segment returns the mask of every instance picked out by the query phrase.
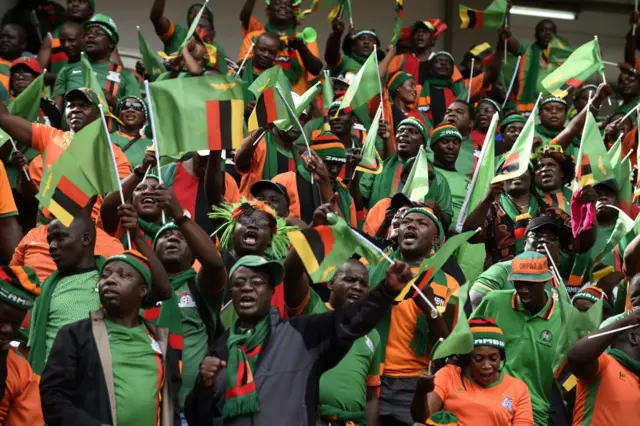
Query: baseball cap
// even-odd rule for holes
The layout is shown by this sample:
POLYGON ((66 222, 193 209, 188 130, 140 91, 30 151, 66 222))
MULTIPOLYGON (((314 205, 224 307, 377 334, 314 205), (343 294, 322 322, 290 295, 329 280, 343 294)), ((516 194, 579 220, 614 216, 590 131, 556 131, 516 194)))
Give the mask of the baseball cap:
POLYGON ((87 101, 96 106, 100 105, 99 97, 94 91, 88 88, 84 87, 83 88, 73 89, 69 91, 65 94, 65 100, 69 102, 69 97, 70 97, 76 94, 82 95, 87 101))
POLYGON ((526 228, 525 233, 526 234, 532 231, 538 230, 547 227, 551 228, 554 232, 559 234, 562 230, 562 226, 559 222, 558 218, 551 216, 537 216, 530 220, 526 228))
POLYGON ((600 182, 598 182, 594 185, 594 189, 599 186, 603 186, 608 188, 617 193, 618 192, 618 188, 616 183, 614 179, 610 179, 600 182))
POLYGON ((250 193, 255 197, 264 189, 270 189, 276 191, 280 193, 285 197, 287 204, 290 204, 290 199, 285 186, 281 184, 273 182, 269 180, 260 180, 253 184, 250 189, 250 193))
POLYGON ((537 252, 528 251, 520 254, 512 260, 511 271, 508 277, 508 281, 514 281, 537 282, 545 283, 553 277, 548 265, 547 257, 537 252))
POLYGON ((270 261, 260 256, 252 255, 248 255, 240 258, 231 269, 228 276, 231 278, 237 269, 243 266, 250 268, 265 268, 268 273, 271 285, 275 287, 282 282, 284 275, 284 270, 282 265, 277 261, 270 261))
POLYGON ((393 210, 397 211, 401 208, 407 206, 414 207, 414 203, 403 193, 401 192, 397 192, 391 199, 391 203, 390 205, 393 210))
POLYGON ((42 68, 36 58, 26 56, 22 56, 11 63, 10 69, 12 72, 14 68, 20 65, 23 65, 27 67, 32 71, 38 75, 42 73, 42 68))

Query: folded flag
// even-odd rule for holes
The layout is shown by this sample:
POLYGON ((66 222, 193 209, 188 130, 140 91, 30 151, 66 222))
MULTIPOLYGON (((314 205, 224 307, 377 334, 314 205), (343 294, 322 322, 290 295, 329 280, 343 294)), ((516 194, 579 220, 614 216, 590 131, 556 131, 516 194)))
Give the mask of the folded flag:
MULTIPOLYGON (((301 116, 308 108, 314 100, 315 100, 322 90, 322 86, 320 82, 317 82, 314 86, 310 88, 301 96, 297 102, 294 100, 295 107, 291 105, 295 112, 297 118, 301 116)), ((275 123, 278 128, 286 131, 290 128, 295 124, 295 120, 288 113, 286 118, 278 120, 275 123)))
POLYGON ((494 0, 485 10, 475 10, 463 5, 459 5, 459 15, 461 20, 461 24, 460 28, 481 29, 481 28, 498 29, 504 25, 507 12, 508 4, 508 0, 494 0))
POLYGON ((639 214, 635 221, 628 216, 624 211, 614 206, 609 207, 618 210, 618 217, 611 233, 605 245, 600 252, 593 256, 593 264, 599 263, 605 255, 613 252, 620 242, 628 236, 632 239, 640 230, 640 216, 639 214))
POLYGON ((156 130, 157 143, 160 155, 167 156, 204 150, 228 150, 240 148, 243 137, 244 101, 242 82, 232 77, 222 76, 204 76, 196 78, 173 79, 150 83, 149 94, 156 130))
POLYGON ((249 89, 256 97, 257 100, 256 105, 248 121, 248 130, 251 132, 259 128, 281 120, 286 121, 289 116, 288 110, 285 101, 293 110, 294 106, 294 102, 291 95, 291 86, 281 67, 276 65, 262 73, 251 85, 249 89), (278 93, 278 88, 284 97, 284 101, 278 93))
MULTIPOLYGON (((44 72, 30 83, 28 87, 7 105, 7 110, 13 115, 21 117, 31 122, 38 122, 40 111, 40 102, 42 95, 44 83, 44 77, 45 73, 44 72)), ((9 141, 10 137, 4 130, 0 129, 0 146, 9 141)), ((24 148, 23 153, 27 150, 33 150, 35 156, 38 152, 30 148, 24 148)))
POLYGON ((597 40, 592 40, 573 51, 563 64, 540 82, 544 88, 553 96, 563 98, 581 86, 595 73, 602 73, 604 70, 604 65, 600 57, 599 48, 597 40))
POLYGON ((393 33, 391 43, 391 45, 396 45, 400 38, 404 17, 403 0, 396 0, 396 4, 395 9, 396 15, 394 25, 393 33))
POLYGON ((182 42, 179 48, 177 53, 180 54, 186 45, 193 36, 199 24, 201 17, 203 13, 207 8, 207 4, 209 0, 205 0, 196 16, 194 18, 186 34, 185 38, 182 42))
POLYGON ((573 51, 573 49, 568 42, 564 39, 558 36, 554 36, 551 41, 543 52, 544 56, 548 59, 549 62, 558 64, 563 62, 567 60, 573 51))
POLYGON ((538 113, 538 105, 540 101, 540 95, 524 127, 511 149, 507 155, 505 160, 491 182, 492 184, 512 179, 521 176, 527 171, 530 160, 533 147, 533 142, 535 134, 535 129, 538 113))
POLYGON ((376 56, 376 51, 373 51, 354 78, 351 84, 347 90, 341 103, 339 110, 350 108, 354 110, 366 104, 375 96, 380 94, 380 86, 377 63, 376 56))
POLYGON ((429 173, 428 168, 429 164, 426 152, 423 146, 420 146, 418 154, 410 173, 404 186, 402 192, 405 195, 412 201, 416 201, 423 202, 429 191, 429 173))
POLYGON ((615 179, 615 177, 608 158, 604 142, 597 123, 592 113, 588 111, 582 134, 580 146, 575 162, 575 187, 578 188, 612 179, 615 179))
POLYGON ((62 223, 68 227, 74 219, 89 202, 92 196, 118 190, 117 172, 114 168, 108 138, 102 120, 98 119, 86 126, 82 130, 75 134, 69 146, 51 166, 45 169, 39 193, 35 197, 62 223))
POLYGON ((466 302, 469 289, 469 284, 465 284, 456 291, 449 299, 449 303, 457 306, 457 318, 456 323, 449 336, 442 341, 435 349, 431 357, 432 360, 447 358, 456 355, 464 355, 473 352, 473 337, 464 308, 466 302))
POLYGON ((146 71, 154 78, 158 76, 165 71, 165 69, 162 58, 158 54, 157 52, 153 50, 144 37, 138 26, 139 47, 141 55, 142 61, 146 71))
POLYGON ((355 169, 360 172, 369 173, 376 175, 381 173, 383 169, 383 162, 376 148, 375 144, 378 132, 379 123, 383 109, 379 107, 371 125, 367 133, 367 135, 363 145, 362 154, 362 159, 359 164, 355 169))

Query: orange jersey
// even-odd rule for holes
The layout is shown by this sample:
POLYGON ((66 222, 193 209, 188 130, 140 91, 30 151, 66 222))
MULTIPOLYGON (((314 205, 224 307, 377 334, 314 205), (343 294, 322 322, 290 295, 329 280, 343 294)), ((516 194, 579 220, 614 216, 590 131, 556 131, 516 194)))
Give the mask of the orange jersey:
POLYGON ((41 406, 41 402, 39 390, 39 378, 32 370, 28 362, 23 358, 15 353, 14 349, 9 349, 6 360, 7 366, 7 373, 5 393, 0 404, 0 423, 4 426, 24 426, 43 425, 44 421, 41 406))
POLYGON ((534 426, 531 401, 526 384, 520 380, 504 373, 497 383, 489 387, 481 386, 462 372, 460 366, 448 365, 436 372, 434 392, 439 396, 443 403, 443 410, 453 413, 457 416, 459 425, 466 426, 478 425, 487 426, 534 426))
POLYGON ((375 236, 383 222, 386 215, 386 210, 390 207, 391 203, 391 198, 384 198, 379 201, 368 211, 365 222, 363 228, 363 232, 371 236, 375 236))
POLYGON ((14 216, 18 214, 17 208, 15 202, 4 164, 0 161, 0 218, 10 216, 14 216))
POLYGON ((576 400, 574 408, 573 426, 598 426, 607 425, 626 426, 637 425, 640 418, 638 404, 640 400, 640 379, 608 354, 602 354, 598 359, 598 370, 596 376, 587 380, 577 379, 577 386, 576 400))

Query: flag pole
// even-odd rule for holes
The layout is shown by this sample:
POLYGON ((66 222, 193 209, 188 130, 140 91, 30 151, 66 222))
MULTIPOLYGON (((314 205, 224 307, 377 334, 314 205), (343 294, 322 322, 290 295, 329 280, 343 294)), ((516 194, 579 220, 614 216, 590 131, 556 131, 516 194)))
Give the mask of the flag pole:
MULTIPOLYGON (((158 171, 157 175, 159 184, 163 184, 160 169, 160 159, 159 148, 157 140, 155 123, 154 118, 152 101, 149 84, 148 80, 144 80, 144 84, 146 95, 148 99, 148 103, 149 115, 152 133, 153 140, 154 150, 156 161, 156 166, 158 171)), ((162 224, 166 223, 166 218, 164 210, 162 212, 162 224)))
MULTIPOLYGON (((506 66, 507 62, 507 57, 508 51, 507 49, 508 45, 508 41, 505 37, 504 44, 504 63, 506 66)), ((509 16, 505 15, 505 23, 504 27, 507 28, 508 26, 508 17, 509 16)), ((517 67, 516 68, 517 70, 517 67)))
POLYGON ((255 42, 252 41, 251 47, 247 52, 244 57, 235 75, 235 78, 239 78, 241 72, 247 60, 249 55, 253 50, 255 46, 255 42))
MULTIPOLYGON (((488 143, 488 138, 491 136, 495 137, 492 132, 488 132, 483 143, 477 165, 474 170, 472 180, 468 187, 458 218, 455 230, 458 233, 462 232, 463 227, 471 196, 477 180, 480 170, 480 166, 486 154, 488 143)), ((489 129, 493 129, 494 124, 499 118, 499 114, 497 111, 492 118, 489 129)))
POLYGON ((623 122, 633 114, 640 106, 640 104, 637 105, 623 117, 620 121, 623 122))
MULTIPOLYGON (((118 169, 114 151, 109 132, 108 127, 104 113, 103 107, 100 103, 98 106, 100 111, 101 118, 108 143, 115 174, 121 201, 121 204, 125 204, 125 202, 122 185, 118 173, 118 169)), ((132 250, 132 246, 130 234, 128 230, 126 233, 128 246, 132 250)))
MULTIPOLYGON (((380 106, 382 106, 384 101, 383 94, 383 90, 380 73, 379 68, 379 64, 377 54, 377 48, 378 46, 374 44, 374 51, 373 51, 378 79, 378 83, 380 95, 380 106)), ((384 121, 384 108, 381 115, 384 121)))
POLYGON ((621 160, 621 163, 624 163, 630 156, 634 151, 633 149, 630 149, 626 156, 621 160))
POLYGON ((508 101, 508 100, 514 85, 516 78, 517 77, 521 59, 521 56, 518 56, 515 67, 510 84, 506 93, 505 99, 503 102, 502 107, 503 109, 508 101))
MULTIPOLYGON (((600 49, 597 35, 594 35, 594 41, 595 39, 597 46, 598 44, 598 51, 600 58, 601 62, 602 60, 602 55, 600 49)), ((601 74, 602 78, 604 84, 607 84, 606 76, 604 70, 603 70, 601 74)), ((610 98, 607 98, 609 107, 610 106, 612 106, 612 103, 610 98)))
POLYGON ((472 58, 471 61, 471 68, 469 80, 469 85, 467 97, 467 103, 470 103, 471 97, 472 87, 472 83, 474 70, 475 58, 472 58))
POLYGON ((587 339, 591 339, 611 334, 630 329, 638 327, 640 324, 634 324, 615 329, 600 333, 594 334, 590 334, 587 338, 587 339))
MULTIPOLYGON (((637 26, 635 20, 633 25, 632 32, 632 36, 635 37, 636 33, 636 28, 637 26)), ((634 10, 637 14, 638 10, 638 0, 635 0, 635 5, 634 10)))
MULTIPOLYGON (((11 153, 10 158, 14 152, 18 152, 20 150, 18 150, 16 145, 12 138, 9 138, 9 140, 13 148, 13 150, 11 153)), ((28 181, 31 181, 31 179, 27 170, 27 166, 23 166, 22 170, 25 176, 28 181)))

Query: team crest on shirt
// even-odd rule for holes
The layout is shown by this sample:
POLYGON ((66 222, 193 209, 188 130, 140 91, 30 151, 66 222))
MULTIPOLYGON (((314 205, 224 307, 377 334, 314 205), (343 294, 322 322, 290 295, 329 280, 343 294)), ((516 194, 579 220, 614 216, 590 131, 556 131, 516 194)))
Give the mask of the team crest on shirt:
POLYGON ((121 82, 120 79, 120 73, 113 71, 109 71, 107 76, 107 80, 108 80, 119 83, 121 82))
POLYGON ((546 343, 550 343, 552 341, 553 337, 552 333, 548 330, 545 330, 540 333, 540 340, 546 343))
POLYGON ((185 291, 187 292, 177 292, 176 295, 178 296, 179 300, 179 308, 185 308, 196 307, 196 306, 195 302, 190 293, 191 292, 185 291))
POLYGON ((368 348, 370 349, 372 353, 375 352, 374 344, 371 338, 370 339, 368 335, 365 335, 364 338, 368 348))
POLYGON ((501 401, 501 406, 510 412, 513 412, 513 398, 508 397, 507 395, 503 394, 504 398, 502 402, 501 401))

